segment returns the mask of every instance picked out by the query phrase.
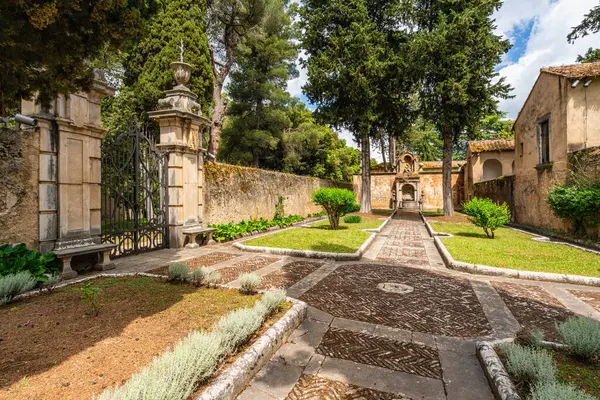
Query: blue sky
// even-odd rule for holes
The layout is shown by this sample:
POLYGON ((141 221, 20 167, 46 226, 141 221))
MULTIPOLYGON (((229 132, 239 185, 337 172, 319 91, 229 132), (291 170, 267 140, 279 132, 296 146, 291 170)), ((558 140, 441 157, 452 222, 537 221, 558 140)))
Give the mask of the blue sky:
MULTIPOLYGON (((497 27, 496 33, 509 39, 514 46, 505 56, 502 63, 497 67, 498 73, 512 85, 514 98, 500 101, 500 108, 511 118, 516 118, 539 73, 540 68, 547 66, 573 64, 578 54, 583 54, 590 47, 600 47, 600 34, 591 35, 578 40, 572 45, 567 42, 566 37, 572 27, 580 23, 583 17, 590 9, 599 4, 599 0, 505 0, 503 6, 495 15, 497 27)), ((301 87, 306 81, 306 72, 299 67, 300 77, 288 82, 288 89, 291 94, 307 101, 301 92, 301 87)), ((341 136, 347 139, 348 143, 352 144, 350 132, 340 132, 341 136)))

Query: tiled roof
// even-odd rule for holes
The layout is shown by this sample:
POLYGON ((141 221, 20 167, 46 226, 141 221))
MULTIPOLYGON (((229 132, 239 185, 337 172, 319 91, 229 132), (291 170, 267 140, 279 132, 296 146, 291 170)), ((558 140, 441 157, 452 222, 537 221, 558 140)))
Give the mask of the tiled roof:
POLYGON ((477 153, 499 151, 509 151, 514 150, 515 146, 514 139, 507 140, 503 139, 499 139, 495 140, 490 140, 472 141, 468 143, 468 147, 472 153, 477 153))
POLYGON ((588 77, 593 77, 600 76, 600 62, 596 62, 592 63, 588 63, 568 65, 550 67, 542 68, 541 71, 574 79, 580 79, 588 77))
MULTIPOLYGON (((423 169, 441 169, 443 166, 443 161, 424 161, 426 162, 421 162, 420 164, 423 169)), ((455 168, 459 168, 466 164, 466 161, 453 161, 452 163, 452 167, 455 168)))

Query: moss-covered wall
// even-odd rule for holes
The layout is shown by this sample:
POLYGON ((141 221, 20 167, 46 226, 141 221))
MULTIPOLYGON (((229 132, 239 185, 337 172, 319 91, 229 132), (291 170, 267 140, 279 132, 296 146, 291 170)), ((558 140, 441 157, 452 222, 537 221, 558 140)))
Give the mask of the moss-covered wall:
POLYGON ((22 131, 14 129, 0 129, 0 243, 25 243, 29 248, 38 249, 39 226, 38 217, 38 182, 39 160, 39 133, 35 131, 22 131))
POLYGON ((316 178, 258 169, 217 163, 205 163, 205 188, 203 215, 203 224, 210 224, 237 222, 254 218, 261 218, 269 219, 273 218, 276 203, 279 195, 285 197, 284 206, 286 215, 294 214, 305 216, 310 213, 321 212, 321 208, 312 204, 311 195, 313 191, 322 187, 330 187, 337 186, 352 189, 352 185, 334 182, 316 178))

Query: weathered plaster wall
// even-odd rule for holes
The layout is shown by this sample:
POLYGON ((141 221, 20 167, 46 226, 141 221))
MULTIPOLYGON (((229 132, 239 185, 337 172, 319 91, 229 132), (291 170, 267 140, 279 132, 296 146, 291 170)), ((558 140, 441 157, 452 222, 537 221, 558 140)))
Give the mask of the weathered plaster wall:
MULTIPOLYGON (((392 193, 396 175, 392 173, 374 174, 371 177, 371 202, 372 208, 381 209, 388 209, 393 207, 392 193)), ((419 174, 420 178, 420 189, 423 193, 424 197, 423 209, 439 209, 443 208, 442 185, 442 173, 422 173, 419 174)), ((461 208, 464 201, 464 176, 463 171, 452 173, 453 197, 455 208, 461 208)), ((354 175, 354 190, 357 195, 357 202, 360 202, 362 177, 359 175, 354 175)))
POLYGON ((38 249, 38 182, 39 160, 39 131, 24 131, 0 129, 0 243, 25 243, 29 248, 38 249))
POLYGON ((515 124, 515 178, 514 197, 516 222, 520 224, 543 228, 566 229, 568 224, 555 216, 547 202, 548 193, 555 184, 564 183, 567 175, 567 101, 566 91, 570 89, 570 84, 565 78, 543 72, 539 77, 515 124), (549 168, 536 168, 539 163, 537 128, 539 120, 550 113, 550 159, 553 165, 549 168))
MULTIPOLYGON (((395 173, 383 173, 379 174, 371 174, 371 206, 375 209, 391 209, 393 206, 392 193, 392 189, 395 181, 396 175, 395 173)), ((362 177, 359 175, 353 175, 353 186, 354 190, 357 195, 357 202, 359 205, 362 191, 362 177)))
POLYGON ((481 198, 489 198, 496 202, 500 203, 504 202, 508 204, 511 211, 511 214, 514 218, 514 199, 513 195, 514 185, 514 176, 506 176, 495 179, 480 182, 473 184, 473 196, 481 198))
POLYGON ((576 88, 568 87, 567 124, 568 122, 568 151, 570 152, 592 147, 600 146, 600 84, 595 80, 591 85, 585 88, 582 81, 576 88))
POLYGON ((467 153, 467 159, 468 163, 465 168, 467 177, 465 184, 465 198, 470 200, 474 195, 473 184, 484 181, 483 177, 484 173, 484 165, 487 160, 498 160, 502 166, 502 172, 501 176, 509 176, 514 174, 513 168, 515 161, 515 151, 503 151, 485 152, 472 154, 469 150, 467 153))
POLYGON ((276 203, 279 195, 285 196, 284 206, 286 215, 295 214, 303 216, 321 211, 321 207, 314 205, 311 199, 311 195, 313 191, 323 187, 333 187, 337 186, 352 189, 352 184, 341 184, 316 178, 217 163, 205 163, 205 201, 203 211, 203 224, 210 224, 237 222, 254 218, 261 218, 269 219, 273 218, 276 203))

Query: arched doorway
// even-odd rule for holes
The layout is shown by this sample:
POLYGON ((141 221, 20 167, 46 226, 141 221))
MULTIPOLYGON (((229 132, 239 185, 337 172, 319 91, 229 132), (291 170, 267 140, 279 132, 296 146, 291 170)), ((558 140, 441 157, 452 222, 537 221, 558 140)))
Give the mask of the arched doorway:
POLYGON ((493 159, 489 159, 484 162, 483 167, 483 173, 482 180, 489 180, 497 178, 502 176, 502 165, 499 160, 493 159))
POLYGON ((415 187, 409 184, 407 184, 402 186, 402 201, 405 202, 409 202, 414 201, 416 200, 415 193, 415 187))

